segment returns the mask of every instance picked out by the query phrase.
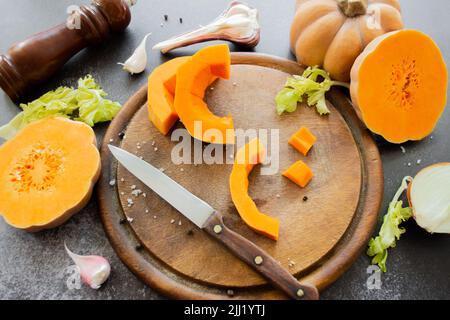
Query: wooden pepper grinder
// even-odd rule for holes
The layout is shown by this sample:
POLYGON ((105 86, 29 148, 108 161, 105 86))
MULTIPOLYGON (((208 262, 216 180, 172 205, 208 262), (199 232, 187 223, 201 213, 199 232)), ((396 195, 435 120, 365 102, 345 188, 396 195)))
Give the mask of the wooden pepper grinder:
POLYGON ((91 4, 81 6, 69 17, 68 21, 46 31, 37 34, 20 43, 13 45, 5 55, 0 56, 0 86, 13 101, 17 101, 33 87, 49 78, 77 53, 88 46, 97 44, 108 38, 112 33, 124 30, 129 24, 131 19, 130 6, 135 4, 136 0, 93 0, 91 4), (72 21, 73 25, 68 24, 72 21))

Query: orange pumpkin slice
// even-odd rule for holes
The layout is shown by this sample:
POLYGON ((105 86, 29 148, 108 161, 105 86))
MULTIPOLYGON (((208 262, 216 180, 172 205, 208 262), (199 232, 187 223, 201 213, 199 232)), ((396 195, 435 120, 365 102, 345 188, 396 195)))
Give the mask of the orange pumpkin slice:
POLYGON ((303 127, 291 137, 288 142, 291 145, 301 153, 302 153, 305 157, 309 151, 315 143, 317 139, 311 132, 308 128, 304 127, 303 127))
POLYGON ((394 143, 402 143, 409 140, 420 140, 431 134, 444 110, 447 98, 448 74, 446 64, 438 47, 430 37, 416 30, 402 30, 386 34, 372 41, 356 60, 351 72, 351 97, 356 110, 361 119, 371 131, 382 136, 388 141, 394 143))
POLYGON ((176 85, 174 106, 175 110, 184 126, 193 137, 204 142, 219 144, 234 144, 234 130, 233 121, 230 116, 222 117, 217 116, 212 113, 203 99, 205 91, 211 82, 212 77, 219 77, 225 79, 229 79, 230 75, 230 66, 231 62, 229 49, 227 45, 217 45, 205 48, 196 53, 191 59, 179 67, 176 75, 177 79, 176 85))
POLYGON ((241 217, 248 226, 257 232, 266 236, 274 240, 278 240, 279 234, 279 224, 278 220, 260 212, 254 202, 248 194, 248 187, 249 183, 248 176, 255 165, 262 162, 264 157, 264 147, 258 139, 254 139, 238 151, 235 158, 235 161, 229 181, 232 200, 241 217))
POLYGON ((306 187, 311 180, 313 176, 313 173, 311 169, 302 161, 297 161, 297 162, 293 164, 290 168, 283 172, 283 176, 287 177, 290 180, 303 188, 306 187))
POLYGON ((167 62, 154 69, 148 79, 148 110, 149 118, 158 130, 164 135, 168 133, 178 119, 178 116, 174 107, 174 97, 176 85, 176 73, 180 65, 191 59, 188 57, 178 57, 167 62))
POLYGON ((55 227, 60 225, 85 206, 89 200, 94 186, 99 177, 100 171, 100 156, 96 144, 96 138, 92 128, 83 123, 63 118, 48 118, 30 124, 23 129, 13 138, 0 147, 0 213, 11 226, 32 232, 55 227))

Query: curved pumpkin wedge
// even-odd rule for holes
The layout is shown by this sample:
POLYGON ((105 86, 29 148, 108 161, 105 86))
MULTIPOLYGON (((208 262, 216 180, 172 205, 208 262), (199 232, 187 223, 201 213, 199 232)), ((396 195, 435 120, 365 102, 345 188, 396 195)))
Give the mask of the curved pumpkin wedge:
POLYGON ((448 78, 447 68, 441 53, 434 41, 428 36, 416 30, 402 30, 392 32, 384 35, 371 42, 357 59, 351 71, 351 97, 358 115, 370 130, 382 136, 388 141, 394 143, 402 143, 409 140, 420 140, 432 133, 446 106, 448 78))
POLYGON ((86 124, 63 118, 48 118, 30 124, 23 129, 12 139, 8 141, 0 147, 0 213, 11 226, 33 232, 59 226, 84 207, 90 199, 94 185, 99 178, 100 170, 100 156, 96 144, 96 138, 93 130, 86 124))
POLYGON ((205 48, 197 52, 190 60, 183 64, 178 69, 174 104, 176 112, 189 133, 195 138, 208 143, 223 144, 234 144, 234 127, 232 118, 230 116, 224 117, 217 116, 212 113, 203 99, 206 90, 214 77, 220 77, 228 80, 230 76, 230 67, 231 61, 229 49, 227 45, 217 45, 205 48))
POLYGON ((257 232, 266 236, 274 240, 278 240, 279 236, 279 224, 278 220, 260 212, 254 202, 248 194, 248 187, 249 183, 248 176, 252 170, 255 164, 262 163, 264 156, 264 147, 257 138, 247 144, 238 151, 235 158, 235 161, 229 181, 232 200, 241 217, 248 226, 257 232))
MULTIPOLYGON (((174 98, 176 87, 176 72, 181 65, 192 58, 189 56, 175 58, 155 68, 148 79, 148 110, 149 118, 155 126, 163 135, 167 135, 175 123, 179 119, 174 107, 174 98)), ((206 83, 206 87, 215 81, 218 77, 205 73, 198 80, 206 83)))
POLYGON ((154 69, 148 79, 148 112, 150 120, 163 135, 167 134, 178 119, 178 116, 173 106, 176 83, 176 73, 180 65, 181 65, 190 59, 190 57, 178 57, 163 64, 154 69))

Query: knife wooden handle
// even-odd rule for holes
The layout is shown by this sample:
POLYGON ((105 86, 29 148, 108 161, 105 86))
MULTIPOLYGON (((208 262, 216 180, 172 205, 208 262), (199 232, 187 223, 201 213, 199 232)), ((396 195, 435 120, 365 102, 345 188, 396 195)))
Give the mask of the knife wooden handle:
POLYGON ((263 250, 250 241, 230 229, 224 223, 223 216, 217 212, 209 218, 205 224, 204 229, 207 233, 223 244, 234 254, 271 282, 274 285, 288 295, 290 298, 298 300, 316 300, 320 297, 317 288, 307 284, 302 284, 287 270, 278 262, 263 250))

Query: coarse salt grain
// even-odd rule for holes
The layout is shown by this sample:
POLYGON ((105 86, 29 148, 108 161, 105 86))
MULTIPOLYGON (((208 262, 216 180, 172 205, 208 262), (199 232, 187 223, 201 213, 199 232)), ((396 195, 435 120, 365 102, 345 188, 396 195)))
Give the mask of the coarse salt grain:
POLYGON ((141 194, 142 194, 142 190, 138 189, 134 190, 130 193, 134 196, 137 197, 141 194))

